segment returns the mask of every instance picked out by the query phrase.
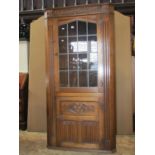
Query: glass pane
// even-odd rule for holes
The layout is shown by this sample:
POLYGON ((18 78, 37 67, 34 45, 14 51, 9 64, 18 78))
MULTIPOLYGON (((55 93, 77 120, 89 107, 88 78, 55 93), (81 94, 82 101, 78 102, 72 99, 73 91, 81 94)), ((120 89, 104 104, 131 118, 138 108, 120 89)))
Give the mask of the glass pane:
POLYGON ((68 31, 69 35, 77 35, 77 27, 76 22, 71 22, 73 23, 68 24, 68 31))
POLYGON ((87 54, 79 54, 79 68, 80 70, 85 69, 87 69, 87 65, 88 61, 87 54))
POLYGON ((86 0, 77 0, 77 5, 86 4, 86 0))
POLYGON ((77 68, 78 59, 77 58, 77 54, 69 54, 69 69, 72 70, 76 70, 77 68))
POLYGON ((60 70, 67 70, 68 68, 68 66, 67 55, 60 55, 59 58, 59 66, 60 70))
POLYGON ((75 0, 66 0, 66 6, 74 6, 75 2, 75 0))
POLYGON ((63 7, 64 3, 63 5, 64 0, 55 0, 55 7, 63 7))
POLYGON ((87 83, 87 71, 80 71, 79 74, 79 86, 82 87, 87 87, 88 86, 87 83))
POLYGON ((70 87, 77 87, 77 71, 71 71, 69 72, 70 80, 70 87))
POLYGON ((95 36, 89 36, 88 39, 88 46, 89 50, 87 51, 92 52, 97 52, 97 37, 95 36))
POLYGON ((73 53, 78 52, 77 45, 77 37, 69 37, 69 52, 71 53, 75 52, 73 53))
POLYGON ((112 3, 121 3, 123 1, 121 0, 112 0, 112 3))
POLYGON ((90 53, 90 57, 89 68, 91 70, 97 70, 97 53, 90 53))
POLYGON ((96 34, 97 32, 96 28, 96 24, 92 23, 88 23, 88 35, 92 34, 96 34))
POLYGON ((59 26, 59 36, 67 36, 67 25, 61 25, 63 26, 59 26))
POLYGON ((87 37, 78 37, 78 52, 87 52, 88 51, 87 46, 87 37))
POLYGON ((88 23, 83 21, 75 21, 73 22, 65 25, 59 26, 59 61, 60 81, 60 86, 63 87, 96 87, 97 85, 97 72, 98 68, 97 57, 98 52, 97 51, 97 43, 96 28, 96 24, 92 23, 88 23))
POLYGON ((78 21, 78 34, 81 35, 86 35, 86 22, 84 22, 78 21))
POLYGON ((100 3, 110 3, 110 0, 100 0, 100 3))
POLYGON ((38 0, 33 0, 34 9, 41 9, 42 7, 42 1, 38 0))
POLYGON ((99 1, 97 0, 88 0, 89 5, 90 4, 97 3, 99 1))
POLYGON ((67 38, 65 37, 61 38, 59 38, 59 52, 62 53, 67 53, 67 38))
POLYGON ((67 87, 68 85, 68 72, 67 71, 63 72, 65 71, 60 71, 60 86, 63 87, 67 87))
POLYGON ((30 0, 23 0, 23 10, 32 10, 32 1, 30 0))
POLYGON ((45 3, 45 7, 48 8, 48 9, 53 7, 53 0, 45 0, 44 3, 45 3))
POLYGON ((89 74, 89 86, 92 87, 96 87, 97 85, 97 71, 90 71, 89 74))
POLYGON ((19 11, 21 11, 21 0, 19 0, 19 11))
POLYGON ((135 2, 135 0, 125 0, 124 2, 126 3, 127 2, 135 2))

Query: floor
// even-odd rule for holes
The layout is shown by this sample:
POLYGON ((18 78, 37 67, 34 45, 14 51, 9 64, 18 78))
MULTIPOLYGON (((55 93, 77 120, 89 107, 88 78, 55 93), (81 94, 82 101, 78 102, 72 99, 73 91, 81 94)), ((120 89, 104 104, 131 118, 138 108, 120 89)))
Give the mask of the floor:
MULTIPOLYGON (((104 153, 90 152, 83 152, 67 151, 55 150, 47 149, 46 144, 46 133, 33 132, 21 131, 19 133, 19 143, 20 141, 19 150, 19 154, 22 155, 104 155, 104 153)), ((128 135, 121 136, 123 135, 118 135, 117 138, 117 152, 112 154, 107 154, 106 152, 106 155, 132 155, 136 154, 134 152, 135 146, 134 148, 135 139, 134 135, 126 136, 128 135)))

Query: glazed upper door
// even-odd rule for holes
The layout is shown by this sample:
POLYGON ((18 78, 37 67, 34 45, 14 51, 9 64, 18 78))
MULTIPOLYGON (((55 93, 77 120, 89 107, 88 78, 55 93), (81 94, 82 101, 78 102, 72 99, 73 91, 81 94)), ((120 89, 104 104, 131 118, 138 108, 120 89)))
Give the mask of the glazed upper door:
POLYGON ((97 30, 96 25, 97 24, 84 21, 77 20, 70 23, 59 26, 59 81, 58 86, 61 88, 80 88, 85 87, 83 88, 97 87, 98 82, 97 78, 98 72, 98 61, 97 36, 97 30))
POLYGON ((103 65, 100 58, 100 52, 98 48, 98 30, 97 25, 96 16, 91 17, 87 16, 87 17, 74 18, 66 19, 59 19, 55 20, 55 26, 53 27, 54 41, 54 67, 55 71, 54 75, 55 85, 55 101, 54 105, 55 109, 55 120, 56 142, 57 146, 69 147, 82 148, 100 148, 100 144, 103 136, 103 112, 100 106, 100 102, 103 98, 103 94, 99 90, 98 84, 102 82, 101 78, 102 74, 102 70, 99 70, 103 65))

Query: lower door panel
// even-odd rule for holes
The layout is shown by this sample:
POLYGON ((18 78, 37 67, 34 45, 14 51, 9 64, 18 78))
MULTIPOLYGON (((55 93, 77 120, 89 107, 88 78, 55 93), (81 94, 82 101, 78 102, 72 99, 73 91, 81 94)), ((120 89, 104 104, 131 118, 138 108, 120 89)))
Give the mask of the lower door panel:
POLYGON ((57 121, 57 142, 58 146, 68 147, 77 148, 88 148, 97 149, 99 148, 100 140, 99 132, 101 127, 98 125, 100 125, 99 120, 100 110, 97 97, 58 97, 57 100, 57 121))

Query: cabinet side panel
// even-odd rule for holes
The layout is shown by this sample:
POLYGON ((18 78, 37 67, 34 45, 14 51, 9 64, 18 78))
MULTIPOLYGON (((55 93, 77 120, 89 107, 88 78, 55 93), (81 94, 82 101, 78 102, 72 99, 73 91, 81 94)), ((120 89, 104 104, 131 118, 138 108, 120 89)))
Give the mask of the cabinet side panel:
POLYGON ((134 133, 132 131, 132 77, 131 54, 130 32, 130 21, 129 17, 123 15, 117 12, 115 12, 115 39, 116 63, 116 97, 117 121, 117 134, 130 134, 134 133))
POLYGON ((46 94, 45 75, 45 42, 44 21, 44 17, 42 17, 37 20, 33 22, 32 22, 31 26, 30 45, 29 65, 29 89, 28 96, 29 94, 28 107, 28 131, 46 131, 46 94))

